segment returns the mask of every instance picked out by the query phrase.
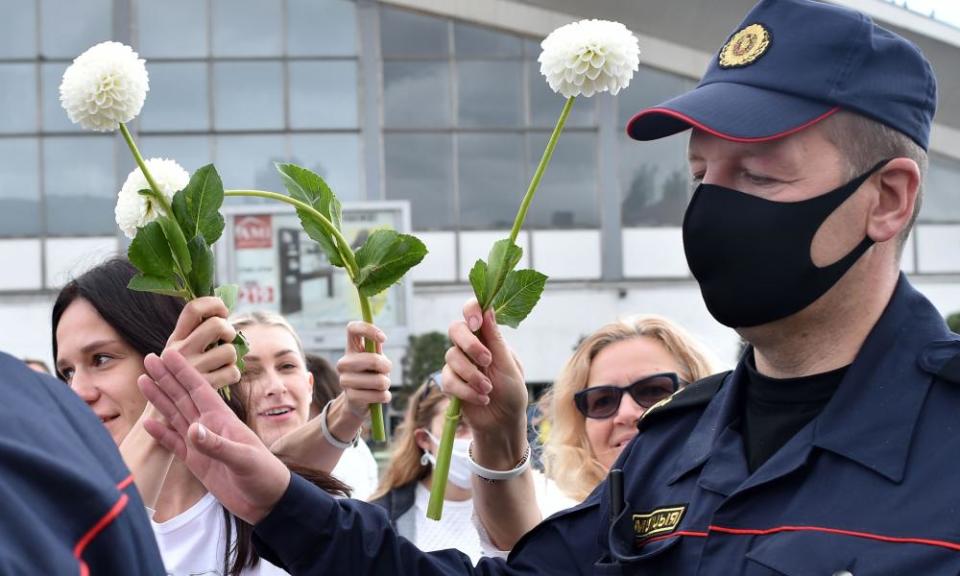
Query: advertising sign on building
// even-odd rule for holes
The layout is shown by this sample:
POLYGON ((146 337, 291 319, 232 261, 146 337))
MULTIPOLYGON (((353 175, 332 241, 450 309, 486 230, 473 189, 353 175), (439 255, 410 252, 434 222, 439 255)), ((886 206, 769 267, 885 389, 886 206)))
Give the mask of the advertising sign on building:
MULTIPOLYGON (((235 313, 266 309, 281 314, 295 327, 309 349, 318 350, 342 349, 344 342, 344 327, 348 322, 362 318, 356 291, 343 269, 332 266, 321 248, 302 229, 297 214, 285 206, 250 205, 225 207, 226 241, 218 244, 218 270, 223 282, 236 283, 240 288, 235 313)), ((355 251, 375 229, 388 228, 404 232, 409 230, 409 208, 406 202, 345 203, 342 213, 342 233, 355 251)), ((394 343, 405 342, 407 330, 407 311, 412 291, 408 283, 402 283, 372 298, 371 303, 375 323, 389 332, 394 343)))

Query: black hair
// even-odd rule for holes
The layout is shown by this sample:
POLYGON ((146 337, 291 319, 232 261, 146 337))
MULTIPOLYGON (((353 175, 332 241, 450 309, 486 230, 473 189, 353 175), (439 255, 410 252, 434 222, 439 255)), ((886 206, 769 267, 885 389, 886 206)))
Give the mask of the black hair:
MULTIPOLYGON (((70 304, 81 298, 89 302, 106 322, 121 336, 123 340, 143 356, 152 353, 160 355, 176 325, 179 315, 185 304, 183 300, 174 297, 130 290, 126 285, 137 273, 137 269, 124 258, 115 257, 93 268, 67 283, 61 290, 53 307, 52 320, 52 350, 55 364, 58 355, 57 329, 63 314, 70 304)), ((56 375, 62 379, 62 375, 56 368, 56 375)))

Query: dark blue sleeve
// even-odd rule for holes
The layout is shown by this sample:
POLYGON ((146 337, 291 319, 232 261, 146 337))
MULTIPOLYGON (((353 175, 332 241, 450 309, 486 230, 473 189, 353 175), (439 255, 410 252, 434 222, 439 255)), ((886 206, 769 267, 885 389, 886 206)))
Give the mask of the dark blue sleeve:
POLYGON ((295 576, 348 573, 360 576, 378 574, 402 574, 406 576, 577 574, 586 574, 596 558, 596 531, 574 538, 590 528, 590 523, 582 520, 597 516, 591 513, 576 515, 571 518, 555 517, 534 529, 523 541, 521 550, 515 550, 508 562, 484 557, 474 568, 467 556, 455 549, 425 553, 410 542, 396 534, 383 510, 365 502, 334 498, 294 474, 287 491, 269 515, 255 527, 254 542, 261 556, 282 567, 295 576), (583 546, 583 542, 593 542, 593 552, 583 546))

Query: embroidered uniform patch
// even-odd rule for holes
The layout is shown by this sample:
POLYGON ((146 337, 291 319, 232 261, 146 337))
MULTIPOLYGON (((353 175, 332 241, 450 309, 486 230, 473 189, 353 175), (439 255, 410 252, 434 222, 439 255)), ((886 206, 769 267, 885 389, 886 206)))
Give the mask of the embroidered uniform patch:
POLYGON ((679 525, 687 509, 687 505, 679 505, 655 509, 648 513, 635 514, 632 516, 634 528, 635 538, 637 542, 659 535, 667 534, 675 531, 679 525))
POLYGON ((765 53, 771 44, 771 36, 769 32, 763 25, 754 23, 738 31, 728 40, 719 53, 719 67, 724 68, 742 67, 753 63, 765 53))

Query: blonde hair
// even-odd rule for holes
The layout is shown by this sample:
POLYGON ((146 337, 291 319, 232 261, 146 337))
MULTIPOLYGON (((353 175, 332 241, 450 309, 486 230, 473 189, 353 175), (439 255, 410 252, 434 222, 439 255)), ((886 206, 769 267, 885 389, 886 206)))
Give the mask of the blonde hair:
POLYGON ((681 368, 680 379, 691 383, 715 372, 709 353, 681 327, 662 317, 651 315, 638 315, 604 326, 583 340, 565 366, 551 389, 540 402, 552 417, 551 431, 545 445, 545 462, 547 473, 567 496, 582 502, 609 472, 600 463, 590 446, 586 432, 584 416, 575 408, 574 395, 587 387, 592 362, 601 350, 614 343, 641 337, 650 338, 660 343, 673 357, 681 368))
POLYGON ((403 422, 398 426, 397 437, 393 443, 393 450, 386 470, 377 489, 367 500, 372 501, 382 497, 393 489, 425 478, 431 471, 430 465, 421 464, 422 450, 416 443, 415 434, 418 429, 424 428, 429 430, 433 419, 438 413, 442 403, 446 398, 439 386, 429 380, 415 390, 409 399, 403 422))
POLYGON ((306 356, 302 342, 296 331, 288 321, 282 315, 267 311, 258 310, 251 312, 232 316, 229 321, 237 331, 242 331, 245 327, 260 326, 274 326, 283 328, 292 336, 297 346, 297 349, 302 359, 306 362, 306 356))

